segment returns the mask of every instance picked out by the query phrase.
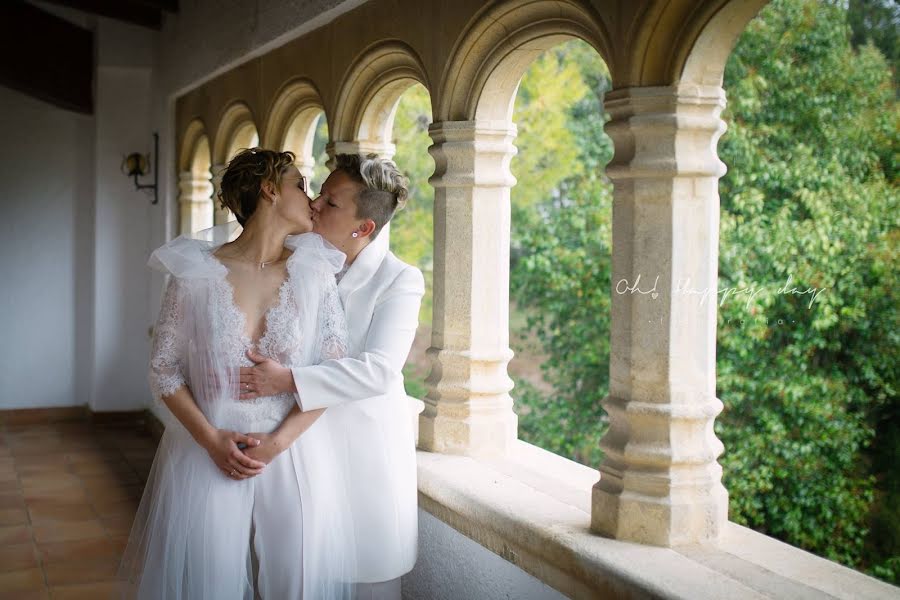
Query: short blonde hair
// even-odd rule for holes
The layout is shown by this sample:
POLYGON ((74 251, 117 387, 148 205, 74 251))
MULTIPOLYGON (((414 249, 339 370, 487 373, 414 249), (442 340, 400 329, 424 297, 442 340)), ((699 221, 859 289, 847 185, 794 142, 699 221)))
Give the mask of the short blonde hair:
POLYGON ((409 192, 408 188, 409 180, 402 174, 397 166, 392 160, 380 158, 375 154, 369 154, 365 157, 355 154, 340 154, 335 157, 335 170, 340 170, 346 173, 355 181, 364 185, 356 200, 357 207, 356 214, 357 218, 372 219, 376 226, 371 238, 376 238, 380 231, 390 220, 397 211, 405 207, 409 192))

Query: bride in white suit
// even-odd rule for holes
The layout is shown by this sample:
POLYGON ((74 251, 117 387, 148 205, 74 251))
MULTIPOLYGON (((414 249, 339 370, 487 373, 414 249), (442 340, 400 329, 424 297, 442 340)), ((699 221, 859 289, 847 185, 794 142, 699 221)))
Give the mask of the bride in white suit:
POLYGON ((414 568, 417 551, 417 496, 415 451, 412 424, 401 372, 416 333, 420 303, 425 291, 421 271, 399 260, 388 249, 388 237, 377 235, 406 200, 407 182, 391 160, 338 154, 335 167, 314 203, 314 230, 347 255, 346 268, 338 274, 338 290, 347 319, 349 331, 348 357, 329 359, 317 365, 288 368, 271 359, 255 356, 256 366, 241 369, 242 399, 288 392, 295 393, 304 412, 339 408, 344 427, 352 439, 351 503, 358 540, 357 568, 359 581, 371 584, 360 588, 371 597, 400 598, 399 577, 414 568))
POLYGON ((153 252, 151 265, 171 275, 154 335, 150 374, 151 388, 167 423, 121 564, 120 577, 126 582, 124 596, 145 599, 343 599, 353 597, 356 566, 355 529, 348 485, 350 437, 339 409, 300 411, 293 393, 262 394, 250 401, 239 401, 238 367, 252 365, 248 352, 297 368, 346 356, 348 336, 334 277, 346 256, 311 230, 312 209, 292 153, 253 149, 241 152, 230 162, 222 181, 221 202, 235 213, 244 230, 231 242, 178 238, 153 252))

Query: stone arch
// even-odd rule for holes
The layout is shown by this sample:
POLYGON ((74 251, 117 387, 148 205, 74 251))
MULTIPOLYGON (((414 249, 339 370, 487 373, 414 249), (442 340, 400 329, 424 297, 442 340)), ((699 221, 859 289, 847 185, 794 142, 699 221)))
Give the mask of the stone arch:
POLYGON ((319 92, 313 83, 306 79, 300 79, 287 82, 277 94, 268 112, 261 141, 264 147, 278 149, 305 147, 307 139, 311 152, 312 135, 319 117, 325 111, 319 92))
POLYGON ((663 86, 687 84, 721 86, 725 65, 734 44, 749 22, 769 0, 713 0, 705 2, 689 3, 655 2, 646 4, 635 18, 626 37, 628 44, 619 50, 624 53, 618 59, 618 70, 613 75, 614 87, 663 86))
MULTIPOLYGON (((206 126, 198 117, 190 122, 181 138, 178 160, 178 171, 181 172, 193 170, 198 151, 200 151, 199 145, 204 142, 206 146, 206 156, 207 162, 211 161, 209 142, 206 126)), ((205 168, 209 169, 209 165, 205 168)))
POLYGON ((544 51, 570 38, 580 38, 594 47, 611 69, 613 57, 611 38, 599 16, 586 4, 572 0, 559 2, 547 0, 514 0, 490 5, 476 15, 456 44, 442 76, 436 108, 436 121, 498 120, 509 122, 519 80, 529 65, 544 51))
POLYGON ((262 140, 262 147, 293 151, 297 157, 297 164, 301 172, 310 180, 313 176, 315 161, 313 154, 313 146, 317 125, 322 117, 326 118, 321 97, 315 85, 307 79, 298 79, 287 82, 277 94, 268 112, 262 140))
POLYGON ((376 43, 360 54, 350 67, 341 84, 334 117, 332 141, 358 141, 363 146, 389 146, 397 104, 402 94, 416 83, 421 83, 431 94, 431 89, 424 66, 414 51, 404 43, 393 39, 376 43))
POLYGON ((248 106, 239 100, 229 105, 222 114, 214 137, 212 159, 214 165, 223 165, 227 163, 235 149, 242 147, 250 147, 253 136, 257 135, 255 120, 248 106))
POLYGON ((736 42, 749 23, 770 0, 753 0, 747 1, 731 0, 704 22, 701 29, 692 38, 692 44, 684 46, 684 52, 676 64, 680 67, 679 83, 721 86, 727 60, 736 42))
POLYGON ((593 47, 608 63, 611 45, 603 23, 589 4, 575 0, 507 0, 490 4, 475 15, 456 43, 443 72, 435 107, 435 121, 428 130, 434 142, 429 149, 436 166, 430 181, 435 190, 434 245, 434 310, 432 346, 428 351, 432 359, 424 410, 420 418, 420 447, 431 451, 477 455, 502 455, 511 451, 517 438, 517 419, 510 394, 513 384, 506 368, 513 354, 509 346, 509 280, 511 220, 510 190, 516 182, 508 167, 516 149, 513 143, 517 130, 511 119, 519 83, 527 68, 545 51, 569 39, 581 39, 593 47))

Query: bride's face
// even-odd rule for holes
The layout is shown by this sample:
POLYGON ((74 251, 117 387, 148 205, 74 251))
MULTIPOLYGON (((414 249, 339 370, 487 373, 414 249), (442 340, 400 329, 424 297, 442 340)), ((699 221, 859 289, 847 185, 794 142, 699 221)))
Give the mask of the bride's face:
POLYGON ((307 182, 295 166, 290 166, 282 176, 278 194, 280 199, 276 204, 276 209, 282 218, 296 226, 295 233, 305 233, 311 231, 313 227, 312 217, 311 201, 305 190, 307 182))

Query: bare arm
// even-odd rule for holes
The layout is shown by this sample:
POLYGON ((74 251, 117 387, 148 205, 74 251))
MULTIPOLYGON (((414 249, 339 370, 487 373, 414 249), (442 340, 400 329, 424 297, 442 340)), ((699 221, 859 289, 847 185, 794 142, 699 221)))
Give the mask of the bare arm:
POLYGON ((301 412, 299 406, 295 405, 276 430, 272 434, 260 433, 248 434, 263 441, 259 446, 245 449, 244 454, 253 459, 268 464, 279 454, 291 446, 326 410, 322 409, 301 412))
POLYGON ((162 397, 162 401, 187 430, 198 444, 207 451, 214 463, 226 474, 235 479, 244 479, 262 473, 265 464, 246 455, 238 448, 237 443, 243 443, 250 447, 260 446, 261 441, 243 433, 218 429, 211 425, 197 405, 187 386, 182 386, 172 394, 162 397))
POLYGON ((299 406, 295 405, 289 414, 274 433, 277 438, 284 444, 282 449, 287 448, 289 446, 319 418, 323 415, 326 409, 321 409, 304 412, 301 411, 299 406))
POLYGON ((213 437, 216 430, 208 421, 194 400, 192 395, 187 386, 183 385, 172 394, 161 398, 162 401, 185 428, 199 445, 205 448, 213 437))
POLYGON ((252 447, 260 442, 240 433, 216 429, 208 421, 196 403, 184 377, 184 367, 186 347, 184 336, 184 319, 185 291, 177 278, 172 277, 168 284, 154 332, 150 364, 149 379, 154 398, 165 406, 185 428, 196 442, 207 451, 216 465, 231 477, 240 479, 259 474, 265 465, 247 457, 237 448, 237 443, 242 442, 252 447))

